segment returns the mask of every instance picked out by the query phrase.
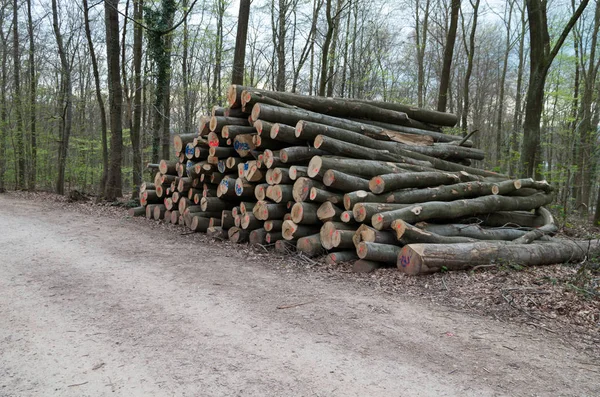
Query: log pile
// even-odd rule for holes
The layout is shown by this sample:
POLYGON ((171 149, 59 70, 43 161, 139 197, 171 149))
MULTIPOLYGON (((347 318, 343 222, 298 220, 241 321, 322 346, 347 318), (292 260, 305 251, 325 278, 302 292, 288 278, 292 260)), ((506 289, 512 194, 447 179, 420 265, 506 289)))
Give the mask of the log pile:
POLYGON ((556 230, 551 214, 543 207, 553 201, 553 189, 547 182, 514 178, 472 166, 473 161, 483 160, 484 154, 468 140, 443 133, 441 127, 454 126, 458 120, 455 115, 384 102, 318 97, 271 91, 232 85, 227 92, 228 108, 213 107, 211 115, 201 117, 197 133, 176 135, 174 139, 175 161, 162 160, 153 181, 144 183, 140 190, 140 207, 131 210, 131 214, 181 225, 195 232, 203 232, 238 243, 259 244, 279 248, 293 246, 306 257, 325 255, 327 264, 354 261, 355 271, 370 271, 385 266, 395 266, 409 275, 464 268, 492 261, 517 260, 526 265, 577 259, 580 246, 548 237, 556 230))

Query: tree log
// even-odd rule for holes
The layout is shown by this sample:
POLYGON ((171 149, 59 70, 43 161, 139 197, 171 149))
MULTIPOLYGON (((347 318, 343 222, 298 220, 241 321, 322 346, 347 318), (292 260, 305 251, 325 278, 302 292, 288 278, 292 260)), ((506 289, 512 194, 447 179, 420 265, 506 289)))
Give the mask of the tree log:
POLYGON ((325 252, 321 244, 319 233, 311 235, 302 237, 297 240, 296 249, 310 257, 324 254, 325 252))
POLYGON ((498 211, 506 211, 529 210, 535 209, 552 202, 553 198, 551 194, 538 193, 532 196, 526 197, 486 196, 467 200, 461 200, 449 202, 431 202, 408 206, 407 208, 384 212, 373 215, 371 220, 372 224, 376 229, 381 230, 385 228, 389 228, 393 220, 400 219, 413 224, 417 222, 424 221, 431 219, 454 219, 465 216, 471 216, 492 213, 498 211))
POLYGON ((356 176, 352 175, 333 169, 326 171, 323 176, 323 182, 325 186, 336 189, 345 193, 349 192, 353 192, 357 190, 364 190, 369 189, 369 180, 356 176))
POLYGON ((291 210, 291 219, 294 223, 299 224, 304 224, 313 225, 321 223, 317 215, 317 212, 319 208, 319 205, 311 203, 305 202, 296 202, 293 206, 291 210))
POLYGON ((285 220, 282 226, 282 232, 284 239, 288 240, 299 239, 297 238, 308 236, 316 233, 320 230, 318 226, 306 225, 298 225, 290 220, 285 220))
POLYGON ((145 216, 146 211, 145 207, 141 206, 139 207, 131 208, 128 210, 128 214, 130 217, 145 216))
POLYGON ((354 244, 352 238, 354 236, 355 230, 336 230, 333 235, 331 241, 333 248, 346 249, 353 248, 354 244))
POLYGON ((387 203, 386 196, 384 195, 377 195, 373 193, 361 190, 353 192, 345 193, 343 201, 345 210, 351 211, 357 203, 387 203))
POLYGON ((226 230, 236 225, 235 224, 234 218, 232 214, 232 211, 224 210, 222 211, 221 222, 221 227, 225 230, 226 230))
POLYGON ((368 222, 374 215, 380 213, 384 213, 387 211, 400 210, 405 208, 410 207, 410 205, 390 203, 368 203, 359 203, 355 204, 352 211, 355 220, 360 223, 364 222, 368 222))
POLYGON ((249 235, 249 243, 254 245, 258 244, 262 245, 266 243, 266 235, 267 233, 264 228, 259 228, 251 231, 249 235))
POLYGON ((352 267, 352 271, 356 273, 370 273, 380 268, 384 267, 384 264, 381 262, 371 261, 363 259, 358 259, 360 260, 355 261, 352 267))
POLYGON ((264 224, 265 230, 269 231, 267 232, 272 232, 281 231, 282 226, 284 221, 279 219, 268 219, 270 220, 266 220, 264 224))
POLYGON ((394 173, 401 173, 408 172, 407 168, 403 168, 405 164, 398 164, 382 161, 351 159, 334 156, 315 156, 309 161, 307 175, 312 178, 318 175, 323 176, 327 170, 331 169, 358 176, 371 178, 378 175, 394 173))
POLYGON ((509 227, 491 228, 483 228, 477 224, 432 224, 421 222, 414 225, 424 231, 430 233, 434 233, 438 235, 450 237, 463 237, 480 240, 499 240, 512 241, 526 234, 527 231, 509 227))
POLYGON ((342 209, 330 202, 326 201, 320 205, 316 213, 318 219, 323 222, 331 221, 336 220, 340 217, 343 211, 342 209))
POLYGON ((339 193, 332 192, 328 190, 322 189, 316 187, 312 187, 310 191, 309 197, 310 201, 321 203, 328 201, 338 205, 343 205, 343 195, 339 193))
POLYGON ((292 189, 293 199, 297 202, 301 202, 309 200, 311 190, 313 187, 318 188, 324 188, 324 185, 319 182, 309 178, 303 177, 299 177, 295 182, 292 189))
POLYGON ((462 172, 451 173, 447 172, 410 172, 399 174, 386 174, 373 177, 369 182, 369 189, 374 193, 379 194, 395 190, 409 188, 420 188, 443 185, 452 185, 457 183, 478 180, 482 177, 471 176, 470 174, 462 172))
POLYGON ((272 231, 266 233, 265 239, 268 244, 273 244, 277 241, 279 240, 283 240, 283 236, 281 232, 282 231, 272 231))
POLYGON ((274 123, 270 131, 270 138, 275 140, 296 146, 302 144, 302 141, 297 138, 295 132, 295 128, 291 126, 278 123, 274 123))
POLYGON ((231 227, 228 231, 228 234, 229 240, 233 242, 234 243, 243 243, 249 241, 249 231, 233 226, 235 227, 231 227))
POLYGON ((284 149, 281 149, 279 154, 282 162, 286 164, 293 164, 298 163, 307 162, 315 156, 327 155, 328 153, 324 151, 316 149, 312 147, 304 146, 296 146, 294 147, 288 147, 284 149))
POLYGON ((350 251, 346 251, 334 252, 328 254, 325 259, 326 264, 331 265, 337 264, 354 260, 358 259, 355 250, 350 251))
POLYGON ((275 167, 277 168, 273 168, 273 180, 274 184, 293 184, 293 181, 289 173, 289 168, 275 167))
POLYGON ((480 265, 487 265, 491 263, 510 263, 525 266, 535 266, 556 264, 568 262, 578 262, 589 256, 600 254, 600 240, 579 241, 563 240, 554 241, 541 244, 502 244, 486 242, 469 243, 448 245, 444 244, 411 244, 404 247, 397 261, 397 267, 404 273, 411 275, 432 273, 442 270, 461 270, 480 265))
POLYGON ((425 231, 410 224, 400 219, 394 220, 391 225, 391 229, 396 233, 397 240, 403 244, 421 243, 438 244, 452 244, 461 243, 476 242, 477 240, 472 238, 457 236, 443 236, 429 231, 425 231))
POLYGON ((354 230, 355 228, 351 225, 346 224, 341 222, 335 222, 329 221, 324 224, 320 229, 319 234, 320 232, 321 243, 325 249, 329 250, 334 248, 333 241, 333 236, 337 230, 354 230))
POLYGON ((267 183, 263 183, 255 186, 254 193, 255 198, 260 201, 261 201, 265 200, 266 196, 266 189, 269 185, 267 183))
POLYGON ((241 222, 240 224, 242 229, 247 230, 254 230, 262 227, 263 226, 263 222, 255 217, 253 213, 246 213, 241 216, 241 222))
MULTIPOLYGON (((272 220, 282 219, 287 210, 286 204, 275 204, 269 203, 265 201, 258 201, 256 205, 252 211, 256 218, 263 221, 272 220)), ((267 231, 271 231, 273 229, 267 229, 267 231)))
POLYGON ((294 181, 301 177, 305 177, 308 176, 308 167, 294 165, 289 168, 289 177, 294 181))
POLYGON ((191 219, 191 223, 189 226, 190 230, 197 232, 206 232, 206 231, 209 226, 210 218, 194 215, 192 215, 191 219))
POLYGON ((356 251, 359 258, 393 265, 397 263, 399 255, 402 249, 402 247, 396 245, 382 244, 362 241, 357 245, 356 251))
POLYGON ((161 174, 166 175, 177 175, 177 171, 176 167, 178 163, 177 161, 173 161, 161 160, 159 164, 159 170, 161 174))

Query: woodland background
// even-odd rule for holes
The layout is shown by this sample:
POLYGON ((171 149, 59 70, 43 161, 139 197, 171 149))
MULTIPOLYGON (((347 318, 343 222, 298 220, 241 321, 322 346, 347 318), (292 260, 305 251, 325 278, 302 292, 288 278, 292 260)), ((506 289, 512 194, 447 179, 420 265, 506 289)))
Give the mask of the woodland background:
POLYGON ((111 199, 131 191, 134 197, 144 174, 144 164, 172 156, 170 145, 172 134, 195 131, 198 118, 214 105, 224 104, 225 88, 231 83, 239 12, 250 5, 242 80, 244 85, 309 94, 395 101, 456 113, 461 121, 451 132, 459 136, 476 129, 473 141, 488 154, 478 166, 515 175, 544 177, 559 189, 554 209, 566 214, 574 211, 586 215, 598 205, 598 128, 600 117, 600 91, 598 41, 600 22, 600 1, 596 0, 399 0, 261 0, 234 2, 227 0, 60 0, 0 0, 0 192, 9 189, 50 190, 63 194, 73 189, 111 199))

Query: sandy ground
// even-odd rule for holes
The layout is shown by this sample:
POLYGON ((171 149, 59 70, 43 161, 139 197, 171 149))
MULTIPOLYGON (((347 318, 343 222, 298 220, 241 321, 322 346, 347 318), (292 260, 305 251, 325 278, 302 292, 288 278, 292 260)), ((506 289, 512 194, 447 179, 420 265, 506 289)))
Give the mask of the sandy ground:
POLYGON ((145 220, 69 212, 48 204, 22 201, 0 194, 0 396, 432 396, 600 396, 599 366, 593 358, 556 338, 525 326, 503 323, 434 304, 420 298, 386 294, 347 280, 334 280, 314 272, 304 272, 249 257, 244 250, 227 249, 221 243, 200 243, 177 233, 148 227, 145 220))

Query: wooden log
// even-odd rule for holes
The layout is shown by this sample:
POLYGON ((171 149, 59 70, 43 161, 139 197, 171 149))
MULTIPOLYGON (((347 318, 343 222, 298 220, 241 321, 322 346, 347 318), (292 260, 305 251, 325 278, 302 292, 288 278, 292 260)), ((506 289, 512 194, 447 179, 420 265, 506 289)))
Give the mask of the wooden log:
POLYGON ((180 198, 180 199, 177 204, 178 204, 178 211, 182 214, 184 213, 188 206, 190 206, 193 202, 190 200, 184 197, 182 198, 180 198))
POLYGON ((220 159, 235 156, 236 152, 234 151, 236 150, 231 147, 224 147, 221 146, 217 147, 211 147, 209 150, 209 156, 216 157, 220 159))
POLYGON ((128 211, 128 214, 130 217, 145 216, 146 212, 146 211, 145 207, 141 206, 139 207, 130 208, 128 211))
POLYGON ((253 138, 253 142, 256 148, 262 150, 270 149, 271 150, 278 150, 283 148, 287 146, 288 144, 284 142, 277 140, 272 139, 267 136, 263 136, 255 135, 253 138))
POLYGON ((355 246, 362 241, 377 243, 381 244, 398 245, 398 241, 395 235, 390 231, 379 231, 373 228, 363 224, 357 230, 354 235, 353 240, 355 246))
POLYGON ((282 240, 276 240, 275 243, 275 251, 281 254, 288 254, 294 252, 295 252, 295 243, 293 244, 289 241, 281 239, 282 240))
POLYGON ((324 188, 324 185, 319 182, 309 178, 301 177, 296 180, 292 188, 293 198, 296 202, 300 202, 307 201, 310 196, 311 190, 313 187, 318 188, 324 188))
POLYGON ((398 210, 406 208, 411 205, 398 204, 392 203, 356 203, 353 208, 353 213, 354 219, 358 222, 368 222, 376 214, 388 211, 398 210))
POLYGON ((356 246, 356 251, 359 258, 393 265, 397 263, 402 247, 395 245, 372 243, 363 241, 356 246))
POLYGON ((297 251, 301 252, 311 257, 321 255, 325 253, 325 252, 321 244, 319 233, 299 238, 297 241, 296 247, 297 251))
POLYGON ((320 189, 316 187, 312 187, 309 196, 309 200, 319 203, 323 203, 327 201, 337 205, 343 205, 343 195, 339 193, 332 192, 324 189, 320 189))
POLYGON ((464 237, 479 240, 500 240, 511 241, 519 238, 526 234, 528 230, 521 230, 509 227, 491 228, 484 228, 477 224, 432 224, 421 222, 414 225, 424 231, 430 233, 434 233, 438 235, 450 237, 464 237))
POLYGON ((210 219, 206 217, 196 215, 192 215, 191 218, 191 223, 189 226, 190 230, 197 232, 206 232, 209 225, 210 219))
POLYGON ((397 240, 403 244, 421 243, 438 244, 451 244, 472 242, 476 242, 478 240, 472 238, 457 236, 445 236, 436 234, 429 231, 425 231, 410 224, 400 219, 394 220, 391 225, 391 229, 395 232, 397 240))
POLYGON ((229 107, 225 107, 224 114, 225 117, 236 117, 241 118, 243 117, 245 118, 249 115, 240 108, 235 108, 233 109, 229 107))
POLYGON ((247 212, 252 212, 257 203, 256 202, 252 202, 249 201, 245 202, 240 202, 239 206, 240 208, 240 212, 241 214, 245 214, 247 212))
POLYGON ((403 273, 411 275, 433 273, 443 270, 461 270, 468 269, 474 266, 496 263, 508 263, 526 266, 537 266, 571 262, 578 262, 589 256, 600 254, 600 240, 579 241, 565 240, 555 240, 551 242, 528 244, 521 244, 482 242, 446 245, 448 244, 411 244, 404 247, 397 261, 397 266, 403 273))
POLYGON ((274 169, 268 169, 265 174, 265 181, 270 185, 275 185, 275 183, 273 177, 274 169))
POLYGON ((465 216, 471 216, 482 214, 492 213, 496 211, 506 211, 529 210, 535 209, 550 203, 554 199, 552 194, 537 193, 537 194, 527 197, 484 196, 468 200, 461 200, 450 202, 431 202, 414 205, 410 205, 406 208, 374 214, 371 220, 372 225, 379 230, 390 227, 391 223, 396 219, 402 219, 409 223, 414 223, 431 219, 454 219, 465 216))
POLYGON ((352 211, 343 211, 340 215, 340 220, 345 223, 355 223, 355 220, 352 211))
POLYGON ((182 152, 188 143, 191 143, 199 135, 196 133, 191 133, 189 134, 179 134, 174 136, 173 138, 174 148, 176 152, 182 152))
POLYGON ((253 183, 262 182, 266 180, 265 172, 261 171, 257 162, 254 162, 249 166, 246 178, 249 182, 255 182, 253 183))
POLYGON ((339 264, 340 263, 352 261, 358 259, 355 250, 350 251, 345 251, 333 252, 328 254, 325 259, 325 263, 329 265, 339 264))
POLYGON ((257 244, 262 245, 266 243, 266 235, 267 233, 264 228, 259 228, 251 231, 249 235, 249 243, 255 245, 257 244))
POLYGON ((277 241, 279 240, 283 240, 283 236, 281 232, 282 231, 272 231, 266 233, 265 240, 268 244, 273 244, 277 241))
POLYGON ((343 211, 342 209, 330 202, 326 201, 319 206, 317 210, 316 215, 319 220, 323 222, 339 219, 343 211))
MULTIPOLYGON (((481 179, 464 172, 458 172, 454 173, 446 172, 410 172, 399 174, 388 174, 376 176, 370 180, 368 185, 370 190, 374 193, 379 194, 405 188, 422 188, 443 185, 454 185, 463 182, 474 181, 481 179)), ((488 184, 490 189, 494 184, 488 184)))
POLYGON ((319 175, 323 176, 327 170, 334 169, 349 174, 371 178, 378 175, 394 173, 404 173, 408 171, 404 164, 399 164, 381 161, 354 159, 332 156, 315 156, 310 160, 307 172, 309 177, 313 178, 319 175))
POLYGON ((250 213, 246 213, 241 216, 241 222, 240 224, 242 229, 247 230, 252 230, 260 228, 263 226, 263 222, 255 217, 254 214, 249 212, 250 213))
POLYGON ((264 226, 265 230, 269 232, 274 232, 281 231, 282 227, 284 221, 281 219, 269 219, 265 221, 264 226))
POLYGON ((240 134, 235 137, 233 142, 233 146, 235 150, 239 155, 241 157, 245 157, 249 155, 251 151, 255 150, 255 146, 252 139, 253 134, 240 134))
POLYGON ((231 227, 228 231, 228 234, 229 240, 233 242, 234 243, 243 243, 249 241, 249 231, 233 226, 235 227, 231 227))
POLYGON ((291 210, 292 221, 297 224, 305 224, 312 225, 321 223, 317 216, 317 212, 319 208, 319 205, 311 203, 305 202, 296 202, 293 206, 291 210))
POLYGON ((216 197, 203 197, 200 202, 200 204, 202 211, 212 211, 210 212, 218 211, 229 210, 234 207, 233 203, 221 199, 216 197))
POLYGON ((244 160, 242 158, 238 157, 228 157, 226 161, 226 165, 227 169, 232 170, 237 169, 237 168, 239 164, 244 162, 244 160))
POLYGON ((158 195, 156 190, 147 190, 140 194, 142 195, 141 196, 147 204, 159 204, 163 202, 163 199, 158 195))
POLYGON ((290 220, 285 220, 282 226, 282 232, 284 239, 288 240, 299 239, 297 238, 308 236, 316 233, 319 231, 319 227, 317 227, 310 225, 298 225, 290 220))
POLYGON ((248 120, 245 118, 230 117, 220 116, 213 116, 210 118, 209 127, 211 132, 216 132, 220 133, 223 127, 227 125, 249 126, 248 120))
POLYGON ((352 175, 333 169, 326 171, 323 176, 323 182, 325 186, 344 192, 353 192, 357 190, 364 190, 369 189, 369 180, 356 176, 352 175))
POLYGON ((293 188, 294 185, 272 185, 273 192, 272 199, 277 203, 287 202, 294 199, 293 188))
POLYGON ((324 224, 320 229, 319 234, 320 232, 321 243, 325 249, 329 250, 334 248, 333 243, 333 237, 334 233, 338 230, 353 230, 353 226, 343 223, 339 222, 335 222, 329 221, 324 224))
POLYGON ((146 190, 155 190, 155 184, 153 183, 147 182, 143 182, 140 186, 140 193, 142 193, 146 190))
POLYGON ((235 226, 235 221, 231 211, 227 210, 223 210, 222 212, 221 219, 221 227, 225 230, 226 230, 234 226, 235 226))
POLYGON ((308 167, 294 165, 289 168, 289 176, 292 181, 294 181, 301 177, 307 177, 308 175, 308 167))
POLYGON ((199 121, 198 130, 198 134, 201 138, 202 137, 206 136, 210 131, 210 122, 211 116, 207 116, 205 115, 200 117, 199 121))
MULTIPOLYGON (((257 219, 266 221, 271 220, 282 219, 284 215, 287 211, 287 206, 284 204, 275 204, 269 203, 265 201, 258 201, 256 205, 252 211, 257 219)), ((266 230, 270 231, 271 229, 266 230)))
MULTIPOLYGON (((176 196, 176 201, 171 198, 165 198, 164 200, 164 204, 166 208, 166 210, 170 211, 171 210, 174 208, 175 208, 175 204, 178 200, 178 194, 174 194, 175 198, 176 196)), ((175 193, 177 193, 176 191, 175 193)))
POLYGON ((280 150, 280 157, 282 162, 286 164, 293 164, 307 162, 315 156, 319 156, 328 155, 329 153, 325 151, 316 149, 312 147, 304 146, 297 146, 293 147, 289 147, 280 150))
POLYGON ((261 120, 256 120, 253 124, 256 131, 259 136, 270 136, 270 132, 272 128, 273 124, 269 122, 261 120))
POLYGON ((554 222, 553 215, 546 209, 542 207, 536 209, 536 213, 544 220, 544 225, 538 228, 528 232, 513 241, 514 244, 529 244, 536 240, 541 238, 546 235, 555 233, 558 229, 554 222))
POLYGON ((275 140, 289 144, 296 145, 294 146, 301 144, 301 142, 296 136, 296 131, 294 127, 285 124, 275 123, 272 127, 270 131, 270 138, 275 140))
POLYGON ((352 239, 356 230, 336 230, 333 235, 331 241, 333 248, 345 249, 349 249, 355 247, 352 239))
POLYGON ((293 184, 293 181, 290 176, 289 172, 289 168, 288 168, 277 167, 272 169, 272 176, 274 184, 293 184))
POLYGON ((283 163, 281 160, 279 151, 273 151, 269 149, 266 149, 263 154, 263 162, 266 168, 270 169, 276 167, 283 165, 283 163))
POLYGON ((219 226, 211 226, 207 228, 207 230, 206 234, 210 237, 215 239, 222 240, 228 239, 228 235, 226 230, 219 226))
POLYGON ((389 131, 381 133, 394 142, 387 142, 380 140, 383 137, 377 136, 375 140, 369 136, 362 133, 307 121, 301 120, 296 124, 295 131, 296 138, 313 142, 318 135, 322 135, 348 142, 373 148, 386 150, 393 146, 397 142, 409 145, 421 145, 428 146, 433 145, 434 139, 430 136, 419 134, 413 134, 389 131))
POLYGON ((251 126, 245 125, 227 125, 222 128, 221 133, 221 137, 227 139, 233 139, 237 136, 243 134, 252 134, 257 132, 256 128, 251 126))
POLYGON ((170 217, 171 215, 170 223, 175 225, 179 224, 180 214, 181 213, 177 210, 173 210, 172 209, 170 217))
POLYGON ((343 201, 345 210, 352 210, 356 204, 368 202, 369 203, 387 203, 386 195, 377 195, 373 193, 361 190, 344 194, 343 201))
POLYGON ((257 184, 254 189, 254 195, 257 200, 261 201, 265 200, 266 196, 266 190, 269 185, 267 183, 263 183, 261 184, 257 184))
POLYGON ((145 208, 145 215, 147 219, 153 219, 154 211, 155 206, 159 204, 147 204, 145 208))
POLYGON ((161 160, 159 164, 159 170, 161 174, 166 175, 177 175, 177 171, 176 167, 178 163, 177 161, 173 161, 161 160))
POLYGON ((360 260, 355 261, 352 267, 352 271, 356 273, 370 273, 378 269, 383 267, 383 263, 381 262, 371 261, 363 259, 358 259, 360 260))

